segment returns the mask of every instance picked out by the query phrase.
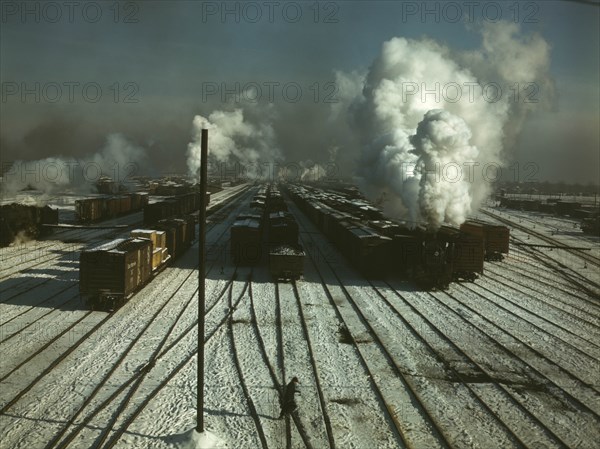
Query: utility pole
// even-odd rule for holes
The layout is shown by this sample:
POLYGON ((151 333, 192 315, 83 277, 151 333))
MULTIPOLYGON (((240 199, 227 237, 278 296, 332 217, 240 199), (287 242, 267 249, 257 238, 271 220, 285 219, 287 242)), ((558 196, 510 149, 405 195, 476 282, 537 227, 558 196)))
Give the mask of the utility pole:
POLYGON ((199 434, 204 432, 204 350, 205 320, 205 303, 206 259, 205 255, 206 237, 205 233, 206 227, 206 203, 207 181, 208 129, 202 129, 201 138, 200 184, 200 204, 198 216, 199 232, 199 238, 198 245, 199 249, 198 292, 198 358, 197 381, 197 425, 196 430, 199 434))

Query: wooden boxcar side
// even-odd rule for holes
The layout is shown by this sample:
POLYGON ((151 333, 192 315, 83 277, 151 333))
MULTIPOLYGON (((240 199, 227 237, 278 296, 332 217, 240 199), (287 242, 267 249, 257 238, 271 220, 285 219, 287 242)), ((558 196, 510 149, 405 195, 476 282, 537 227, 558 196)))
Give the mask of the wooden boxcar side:
POLYGON ((130 238, 131 239, 118 239, 94 249, 82 251, 80 258, 80 294, 94 307, 105 309, 111 309, 122 305, 129 297, 149 280, 152 274, 152 244, 151 240, 130 238))

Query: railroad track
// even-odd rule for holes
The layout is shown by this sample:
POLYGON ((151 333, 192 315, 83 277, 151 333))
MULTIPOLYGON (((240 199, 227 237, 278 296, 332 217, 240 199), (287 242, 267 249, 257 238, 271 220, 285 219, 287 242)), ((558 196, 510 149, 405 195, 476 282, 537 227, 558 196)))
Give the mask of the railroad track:
MULTIPOLYGON (((111 419, 94 444, 95 447, 99 447, 106 442, 118 416, 125 410, 147 374, 156 363, 159 358, 164 356, 175 344, 169 345, 167 350, 161 352, 166 343, 171 336, 176 325, 196 294, 196 288, 172 323, 167 332, 153 351, 147 363, 137 373, 121 386, 117 391, 121 393, 127 386, 132 385, 118 407, 118 412, 111 419)), ((57 446, 56 445, 68 429, 79 415, 106 383, 110 377, 143 334, 175 295, 197 271, 192 269, 184 280, 163 305, 152 317, 144 328, 130 344, 126 352, 122 354, 118 362, 98 385, 69 421, 63 429, 47 447, 66 448, 94 417, 113 401, 118 395, 111 396, 111 400, 103 402, 101 407, 96 408, 70 435, 57 446)), ((207 316, 218 303, 227 288, 231 286, 237 272, 236 270, 233 275, 217 298, 206 310, 207 316)), ((173 343, 179 342, 196 327, 198 320, 191 324, 173 343)), ((106 447, 112 447, 122 435, 124 431, 119 430, 110 440, 106 447)), ((224 231, 218 236, 217 241, 221 239, 229 228, 225 227, 224 231)), ((216 260, 208 268, 209 273, 214 267, 216 260)), ((232 212, 221 211, 221 214, 228 214, 232 212)), ((213 336, 217 329, 215 329, 208 337, 213 336)))
MULTIPOLYGON (((275 285, 276 309, 276 335, 278 351, 277 363, 281 372, 281 378, 284 385, 287 378, 286 374, 285 363, 284 343, 283 338, 281 303, 279 292, 279 284, 278 281, 275 285)), ((285 429, 286 449, 291 449, 292 440, 291 439, 291 429, 289 420, 286 416, 285 421, 285 429)), ((282 384, 279 387, 280 398, 283 393, 282 384)))
MULTIPOLYGON (((60 432, 54 437, 46 447, 49 448, 66 448, 80 432, 77 430, 71 433, 62 443, 61 439, 67 431, 84 410, 104 387, 125 360, 135 346, 161 313, 183 287, 185 283, 191 276, 194 272, 190 272, 182 283, 176 288, 156 311, 152 315, 145 325, 130 342, 117 360, 106 373, 67 422, 60 432)), ((176 317, 172 322, 165 336, 160 342, 158 346, 153 350, 147 363, 139 369, 143 374, 138 378, 131 388, 112 419, 116 420, 116 418, 122 411, 122 407, 126 406, 128 401, 135 392, 148 369, 147 367, 152 367, 154 359, 170 335, 178 320, 186 309, 198 290, 195 290, 182 307, 176 317)), ((105 440, 115 421, 111 420, 101 433, 99 439, 95 442, 94 447, 99 447, 105 440)))
MULTIPOLYGON (((257 411, 247 385, 243 374, 236 342, 235 333, 233 327, 233 314, 230 315, 227 321, 228 325, 230 339, 232 354, 236 370, 244 396, 245 397, 248 409, 253 420, 263 449, 268 449, 268 443, 257 411)), ((229 304, 230 310, 234 310, 231 295, 229 295, 229 304)))
MULTIPOLYGON (((36 308, 50 300, 57 295, 53 295, 44 299, 12 318, 1 324, 3 325, 16 318, 36 308)), ((21 329, 18 333, 22 332, 28 328, 34 325, 43 318, 53 313, 58 313, 58 310, 55 308, 30 323, 21 329)), ((221 210, 217 217, 222 219, 231 213, 231 210, 226 208, 226 209, 221 210)), ((72 301, 79 296, 78 294, 59 304, 55 307, 59 308, 72 301)), ((11 299, 24 293, 40 286, 41 285, 37 285, 8 299, 11 299)), ((78 284, 78 282, 75 282, 59 292, 69 289, 78 284)), ((206 231, 208 232, 214 228, 215 224, 206 231)), ((224 232, 218 237, 217 241, 221 239, 224 232)), ((0 342, 7 340, 13 336, 10 336, 0 342)), ((217 223, 221 220, 212 220, 217 223)), ((223 249, 222 247, 220 253, 222 253, 223 249)), ((210 268, 214 265, 214 261, 210 268)))
MULTIPOLYGON (((568 284, 559 283, 556 278, 556 276, 552 277, 547 276, 537 273, 535 277, 530 274, 530 270, 521 270, 520 267, 512 264, 504 263, 501 267, 521 278, 529 279, 533 281, 537 284, 542 284, 554 290, 558 290, 570 297, 576 298, 589 304, 596 308, 600 307, 598 303, 590 299, 589 296, 579 295, 572 289, 565 288, 568 284)), ((485 269, 486 274, 490 272, 497 275, 501 274, 495 270, 497 264, 487 263, 485 269)), ((559 295, 553 299, 563 302, 559 295)), ((533 289, 530 285, 529 288, 533 289)))
MULTIPOLYGON (((327 437, 329 443, 329 447, 333 449, 336 447, 331 424, 331 420, 328 412, 320 380, 319 371, 315 359, 313 346, 307 326, 301 300, 295 280, 293 280, 292 283, 294 295, 300 316, 301 324, 303 330, 304 338, 307 344, 311 365, 316 383, 317 391, 322 414, 325 425, 327 437)), ((295 415, 293 419, 297 419, 295 415)))
MULTIPOLYGON (((70 289, 71 289, 77 285, 77 283, 71 283, 60 289, 54 293, 42 300, 38 303, 32 306, 24 306, 22 311, 8 318, 0 324, 0 326, 3 326, 18 318, 37 307, 44 305, 50 301, 56 296, 60 295, 70 289)), ((19 294, 14 296, 20 296, 19 294)), ((26 292, 31 290, 27 290, 26 292)))
MULTIPOLYGON (((536 248, 521 247, 521 249, 528 253, 537 261, 546 267, 552 272, 557 273, 571 285, 575 286, 579 290, 596 299, 600 298, 600 284, 587 278, 580 273, 558 261, 554 259, 546 257, 536 248)), ((516 238, 512 237, 516 240, 521 240, 516 238)))
POLYGON ((464 361, 460 363, 461 367, 468 366, 470 372, 460 373, 453 365, 459 365, 453 358, 453 364, 448 361, 449 357, 446 351, 438 349, 430 342, 433 338, 424 336, 427 332, 422 329, 418 330, 400 311, 381 291, 378 287, 369 281, 370 285, 392 313, 402 322, 428 351, 445 369, 448 375, 448 381, 457 382, 464 386, 479 405, 502 426, 507 436, 517 447, 530 447, 527 443, 513 431, 510 424, 487 404, 484 394, 477 391, 472 385, 484 381, 492 384, 506 403, 517 408, 521 420, 527 420, 529 424, 521 426, 524 437, 531 433, 531 423, 538 428, 538 432, 550 435, 555 443, 559 443, 559 447, 565 447, 549 428, 522 406, 507 390, 500 382, 494 380, 485 369, 464 351, 429 319, 391 285, 384 281, 383 283, 402 303, 415 316, 436 336, 436 340, 457 354, 464 361))
MULTIPOLYGON (((517 303, 508 299, 503 295, 476 283, 474 287, 463 285, 460 286, 469 291, 478 297, 490 303, 503 310, 517 319, 524 321, 535 327, 552 338, 561 341, 564 345, 569 346, 571 351, 578 353, 584 357, 586 357, 592 361, 591 365, 593 366, 598 358, 587 353, 573 344, 566 341, 562 338, 550 333, 546 330, 526 319, 521 315, 515 313, 509 309, 489 299, 488 295, 494 295, 514 305, 517 303), (475 289, 485 290, 485 295, 475 289)), ((594 391, 600 400, 600 391, 598 387, 591 385, 583 380, 570 370, 559 365, 529 343, 520 338, 513 333, 503 329, 503 332, 515 339, 552 365, 556 366, 560 371, 568 375, 574 382, 580 386, 586 387, 594 391)), ((443 292, 458 303, 465 305, 463 300, 458 299, 452 293, 443 292)), ((596 414, 600 418, 597 412, 593 411, 579 400, 573 397, 578 405, 588 409, 592 413, 596 414)), ((481 313, 477 315, 484 317, 481 313)), ((572 395, 565 391, 570 396, 572 395)))
MULTIPOLYGON (((197 319, 189 326, 176 338, 168 345, 148 364, 134 374, 99 405, 78 425, 74 432, 79 433, 86 427, 90 425, 91 420, 110 405, 124 391, 141 377, 146 375, 155 364, 161 360, 168 354, 188 335, 197 328, 197 319)), ((144 399, 133 412, 131 412, 124 422, 110 439, 105 446, 107 448, 114 447, 130 425, 131 425, 152 399, 178 374, 197 353, 196 348, 187 355, 185 359, 176 366, 165 379, 163 379, 155 389, 149 394, 144 399)), ((213 330, 205 338, 205 344, 209 341, 223 325, 227 319, 226 315, 213 330)), ((224 294, 232 288, 232 282, 235 278, 235 274, 231 281, 227 283, 218 296, 217 301, 222 298, 224 294)), ((244 295, 248 284, 246 283, 235 304, 238 304, 244 295)))
MULTIPOLYGON (((513 432, 510 425, 505 422, 506 416, 503 420, 497 412, 492 409, 475 390, 468 385, 468 379, 460 380, 469 390, 483 410, 492 417, 504 430, 506 437, 510 439, 517 447, 526 447, 520 437, 513 432)), ((495 385, 504 396, 505 400, 518 408, 520 414, 526 416, 529 421, 535 423, 542 433, 550 435, 552 440, 561 447, 566 447, 556 435, 538 419, 522 406, 516 400, 507 390, 496 381, 495 385)), ((342 289, 346 297, 351 303, 357 314, 361 316, 361 321, 366 322, 370 321, 364 315, 357 304, 353 301, 336 272, 332 268, 332 271, 342 289)), ((484 373, 483 368, 476 363, 462 351, 460 351, 463 357, 480 373, 484 373)), ((460 349, 445 335, 433 326, 432 328, 440 334, 438 335, 457 350, 460 349)), ((438 360, 448 366, 442 355, 437 352, 432 346, 426 343, 438 360)), ((381 340, 373 327, 369 325, 370 333, 384 348, 386 345, 381 340)), ((439 433, 446 445, 450 445, 440 429, 439 433)), ((405 324, 409 325, 396 310, 396 314, 405 324)), ((454 371, 453 375, 459 379, 461 377, 454 369, 449 372, 454 371)), ((523 434, 527 435, 528 429, 523 429, 523 434)), ((394 364, 393 357, 389 353, 388 355, 394 364)), ((429 416, 431 422, 435 424, 435 420, 429 416)), ((413 333, 419 334, 413 327, 413 333)), ((380 297, 384 298, 377 289, 380 297)), ((425 408, 420 400, 421 407, 425 408)), ((388 307, 392 305, 387 301, 388 307)), ((420 337, 423 342, 426 340, 420 337)), ((400 371, 398 375, 403 375, 400 371)))
MULTIPOLYGON (((330 270, 338 280, 339 286, 363 325, 370 331, 380 351, 408 394, 412 403, 419 405, 419 412, 430 427, 431 433, 436 446, 446 448, 452 448, 442 430, 424 406, 416 393, 406 380, 405 376, 394 361, 383 343, 357 307, 352 298, 333 270, 330 270)), ((371 369, 364 351, 353 337, 352 344, 363 368, 367 374, 372 388, 376 395, 379 402, 383 405, 382 412, 386 417, 395 436, 401 447, 410 448, 410 443, 405 436, 408 431, 404 423, 397 419, 394 408, 387 401, 380 386, 374 381, 381 376, 375 374, 371 369)), ((308 251, 308 255, 320 280, 323 289, 339 321, 346 329, 350 329, 331 293, 324 276, 312 254, 308 251)), ((308 234, 302 233, 310 237, 315 249, 319 247, 313 236, 319 234, 314 232, 308 234)), ((302 216, 306 220, 306 217, 295 207, 294 215, 298 218, 302 216)), ((302 220, 298 219, 299 226, 304 230, 306 229, 302 220)), ((325 259, 325 263, 331 268, 329 261, 325 259)), ((306 248, 306 241, 301 237, 306 248)))
MULTIPOLYGON (((88 332, 59 357, 37 377, 27 387, 22 390, 0 410, 0 413, 4 413, 11 407, 36 384, 61 362, 65 359, 91 335, 105 323, 111 315, 108 315, 98 323, 88 332)), ((49 342, 27 359, 30 360, 48 347, 53 342, 49 342)), ((229 208, 221 210, 221 214, 231 213, 231 211, 227 212, 227 209, 233 209, 233 205, 229 208)), ((228 228, 224 226, 224 230, 219 236, 218 240, 224 235, 228 228)), ((116 369, 124 357, 114 366, 112 372, 116 369)), ((187 280, 195 271, 191 271, 186 277, 187 280)), ((143 330, 136 339, 136 342, 143 333, 143 330)), ((105 383, 107 376, 98 387, 105 383)), ((180 288, 185 284, 185 280, 178 288, 180 288)), ((162 310, 168 301, 158 310, 162 310)), ((75 416, 71 419, 75 419, 79 412, 79 410, 75 416)), ((215 306, 217 302, 216 300, 211 308, 215 306)), ((153 320, 150 320, 147 325, 149 325, 153 320)), ((214 262, 210 268, 211 270, 214 265, 214 262)), ((130 351, 126 351, 125 354, 129 352, 130 351)), ((132 344, 130 348, 134 345, 132 344)))
MULTIPOLYGON (((545 391, 553 392, 551 390, 559 391, 565 396, 567 401, 571 406, 563 404, 568 410, 577 410, 579 413, 584 412, 588 414, 593 421, 598 422, 598 413, 589 407, 548 377, 536 367, 532 366, 530 362, 514 352, 498 341, 497 337, 490 335, 490 331, 482 329, 482 326, 477 326, 448 305, 446 301, 439 300, 433 293, 427 293, 436 300, 436 304, 441 304, 454 316, 460 321, 466 324, 467 328, 472 329, 477 333, 483 335, 489 343, 496 347, 502 352, 510 354, 514 359, 519 361, 530 373, 534 373, 538 378, 548 380, 547 384, 539 386, 545 391), (553 385, 552 389, 548 389, 549 384, 553 385)), ((589 389, 589 386, 568 373, 564 368, 550 360, 537 350, 526 343, 506 330, 500 327, 473 308, 453 295, 447 292, 440 292, 467 310, 479 317, 486 325, 498 330, 502 333, 509 336, 513 340, 519 342, 539 358, 548 360, 550 365, 559 370, 562 374, 566 374, 577 383, 581 386, 589 389)), ((564 438, 558 438, 556 432, 552 432, 564 446, 570 447, 564 440, 564 438)), ((562 402, 562 398, 552 395, 552 399, 562 402)), ((537 418, 540 422, 548 417, 541 416, 537 418)), ((481 294, 477 297, 481 300, 481 294)), ((544 427, 549 428, 545 423, 544 427)))
MULTIPOLYGON (((522 225, 512 220, 507 219, 487 210, 482 209, 481 212, 507 225, 520 230, 548 243, 560 247, 565 247, 565 244, 544 234, 522 225)), ((596 266, 600 267, 600 258, 583 252, 578 250, 568 249, 563 249, 566 251, 581 258, 587 262, 596 266)))
MULTIPOLYGON (((492 272, 489 270, 481 280, 492 281, 498 283, 507 287, 514 291, 523 292, 521 288, 514 287, 515 285, 529 290, 538 294, 540 296, 534 295, 528 295, 528 297, 546 306, 556 310, 562 315, 566 315, 577 321, 586 325, 596 326, 600 319, 600 315, 589 310, 578 308, 570 304, 566 304, 559 299, 549 295, 549 292, 543 291, 532 286, 519 282, 500 273, 492 272), (576 314, 571 311, 558 307, 553 303, 560 302, 581 313, 576 314), (591 317, 591 321, 587 318, 591 317)), ((592 303, 590 308, 597 309, 596 305, 592 303)), ((558 323, 552 323, 556 326, 561 327, 558 323)), ((597 343, 589 342, 597 347, 597 343)), ((585 301, 583 298, 579 300, 585 301)))
MULTIPOLYGON (((85 419, 57 448, 66 448, 73 440, 92 420, 96 416, 116 399, 125 389, 131 385, 130 389, 122 400, 118 408, 118 412, 114 414, 109 423, 95 442, 93 447, 101 447, 104 443, 106 448, 114 447, 129 426, 141 412, 148 402, 144 401, 129 417, 121 427, 109 438, 110 432, 117 419, 128 407, 134 395, 141 385, 146 375, 154 366, 162 358, 197 327, 198 318, 190 325, 170 344, 164 348, 176 325, 197 291, 196 289, 169 328, 168 331, 152 354, 148 362, 138 372, 119 387, 113 394, 91 413, 85 419)), ((232 276, 213 303, 208 306, 205 312, 207 316, 216 306, 227 290, 231 291, 233 281, 237 275, 237 267, 232 276)), ((219 323, 214 330, 205 337, 205 343, 209 340, 227 320, 227 315, 219 323)), ((186 359, 186 363, 180 364, 168 378, 169 380, 182 369, 195 353, 186 359)), ((193 269, 177 289, 182 287, 188 278, 197 272, 193 269)), ((168 381, 164 383, 150 395, 154 397, 168 381)), ((229 215, 232 211, 221 210, 220 215, 229 215)), ((218 242, 229 228, 224 227, 226 229, 218 236, 218 242)), ((212 270, 218 258, 209 266, 208 273, 212 270)), ((240 301, 246 291, 245 287, 236 304, 240 301)), ((47 448, 54 448, 56 443, 51 443, 47 448)), ((76 419, 77 415, 71 417, 70 424, 76 419)), ((61 434, 54 438, 56 442, 60 440, 61 434)), ((66 431, 70 426, 66 425, 62 430, 66 431)), ((157 317, 153 317, 149 322, 153 322, 157 317)), ((83 404, 79 411, 83 409, 87 404, 83 404)), ((98 385, 95 389, 99 389, 102 385, 98 385)), ((88 404, 92 400, 88 398, 88 404)), ((224 245, 221 252, 225 249, 224 245)))
MULTIPOLYGON (((262 334, 258 325, 258 318, 256 312, 252 287, 250 283, 249 293, 251 322, 254 334, 257 339, 262 359, 269 372, 272 383, 278 394, 280 402, 281 402, 283 395, 283 389, 285 382, 285 372, 283 372, 282 377, 283 385, 277 377, 276 370, 271 361, 268 355, 262 334)), ((286 418, 285 422, 286 428, 286 448, 291 448, 291 430, 288 416, 286 418)), ((284 371, 284 364, 283 345, 279 348, 278 346, 279 354, 278 360, 281 362, 281 366, 284 371)), ((282 333, 280 328, 277 329, 278 339, 278 343, 283 341, 281 335, 281 340, 279 337, 282 333)), ((309 442, 307 434, 301 434, 305 442, 309 442)), ((301 433, 301 428, 297 430, 301 433)), ((310 447, 309 443, 306 447, 310 447)), ((275 288, 277 289, 277 284, 275 288)))

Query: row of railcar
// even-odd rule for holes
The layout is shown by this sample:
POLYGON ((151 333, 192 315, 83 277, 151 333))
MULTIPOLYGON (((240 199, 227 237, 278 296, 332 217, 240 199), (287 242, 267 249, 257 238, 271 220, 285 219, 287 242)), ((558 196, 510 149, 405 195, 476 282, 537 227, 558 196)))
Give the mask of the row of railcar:
POLYGON ((267 186, 261 186, 250 202, 248 211, 237 216, 236 219, 230 229, 230 254, 233 261, 236 265, 254 265, 259 263, 262 258, 262 247, 263 225, 268 190, 267 186))
POLYGON ((277 187, 273 185, 260 186, 260 188, 249 204, 250 212, 239 215, 231 228, 231 256, 235 264, 246 265, 256 265, 262 260, 264 253, 268 254, 269 267, 271 275, 276 279, 287 278, 298 278, 303 274, 305 254, 298 242, 298 226, 292 214, 287 211, 287 206, 277 187))
MULTIPOLYGON (((161 220, 179 216, 183 216, 199 210, 200 206, 200 192, 194 192, 167 198, 154 203, 146 204, 143 209, 143 220, 145 225, 151 225, 161 220)), ((210 200, 210 194, 206 192, 206 205, 210 200)))
POLYGON ((139 211, 148 204, 148 194, 143 192, 137 192, 120 195, 95 197, 78 200, 75 201, 75 211, 77 219, 81 222, 95 222, 139 211))
POLYGON ((138 229, 131 231, 131 237, 117 239, 94 248, 83 250, 80 256, 79 284, 80 296, 91 309, 110 311, 120 307, 155 276, 166 264, 182 255, 191 245, 195 236, 195 219, 189 215, 182 218, 173 218, 161 220, 151 229, 138 229))
POLYGON ((528 199, 504 197, 499 197, 501 207, 518 210, 528 211, 541 212, 562 216, 567 216, 575 218, 590 218, 599 212, 597 206, 585 205, 577 201, 570 201, 554 199, 549 199, 544 201, 533 199, 528 199))
POLYGON ((43 226, 58 224, 58 210, 47 206, 39 206, 25 205, 17 203, 13 203, 0 206, 0 246, 4 247, 19 240, 27 240, 34 239, 51 232, 51 228, 43 226))
POLYGON ((434 232, 421 227, 409 228, 404 224, 382 219, 375 209, 356 204, 354 214, 348 207, 341 211, 334 208, 329 194, 325 195, 312 191, 300 186, 291 186, 289 192, 296 204, 311 219, 358 270, 369 277, 382 277, 390 275, 399 275, 411 278, 427 288, 446 288, 450 282, 457 280, 474 280, 483 270, 484 260, 499 260, 503 254, 508 252, 508 228, 475 221, 469 222, 459 229, 446 225, 434 232), (364 219, 375 216, 374 220, 364 219))
POLYGON ((271 185, 267 197, 268 227, 269 263, 269 269, 272 277, 276 279, 298 279, 304 274, 304 264, 306 257, 303 247, 299 244, 299 228, 294 216, 289 212, 283 196, 276 185, 271 185))

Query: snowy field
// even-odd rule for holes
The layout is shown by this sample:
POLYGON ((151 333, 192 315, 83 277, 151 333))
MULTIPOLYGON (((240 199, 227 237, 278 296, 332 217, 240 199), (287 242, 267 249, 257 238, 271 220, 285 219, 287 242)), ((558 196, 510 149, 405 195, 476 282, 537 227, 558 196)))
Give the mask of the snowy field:
MULTIPOLYGON (((255 193, 251 188, 210 217, 207 232, 206 377, 205 426, 226 441, 229 448, 479 448, 596 448, 600 437, 600 241, 584 234, 569 219, 484 207, 478 217, 513 222, 511 253, 503 262, 485 263, 485 273, 474 283, 452 284, 448 292, 419 292, 412 283, 392 279, 371 282, 358 275, 293 203, 287 204, 299 223, 302 243, 309 253, 303 279, 293 283, 273 283, 266 264, 235 268, 229 256, 229 226, 255 193), (292 419, 279 419, 279 391, 294 375, 300 379, 299 411, 292 419), (590 248, 588 252, 530 246, 548 245, 551 238, 557 245, 590 248)), ((118 230, 61 230, 49 240, 0 249, 0 382, 0 448, 168 448, 171 437, 195 426, 197 347, 197 245, 192 248, 115 313, 89 312, 78 297, 78 252, 84 245, 120 235, 118 230)), ((133 225, 141 221, 141 213, 115 219, 111 223, 133 225)), ((212 195, 211 206, 228 199, 231 189, 212 195)))

